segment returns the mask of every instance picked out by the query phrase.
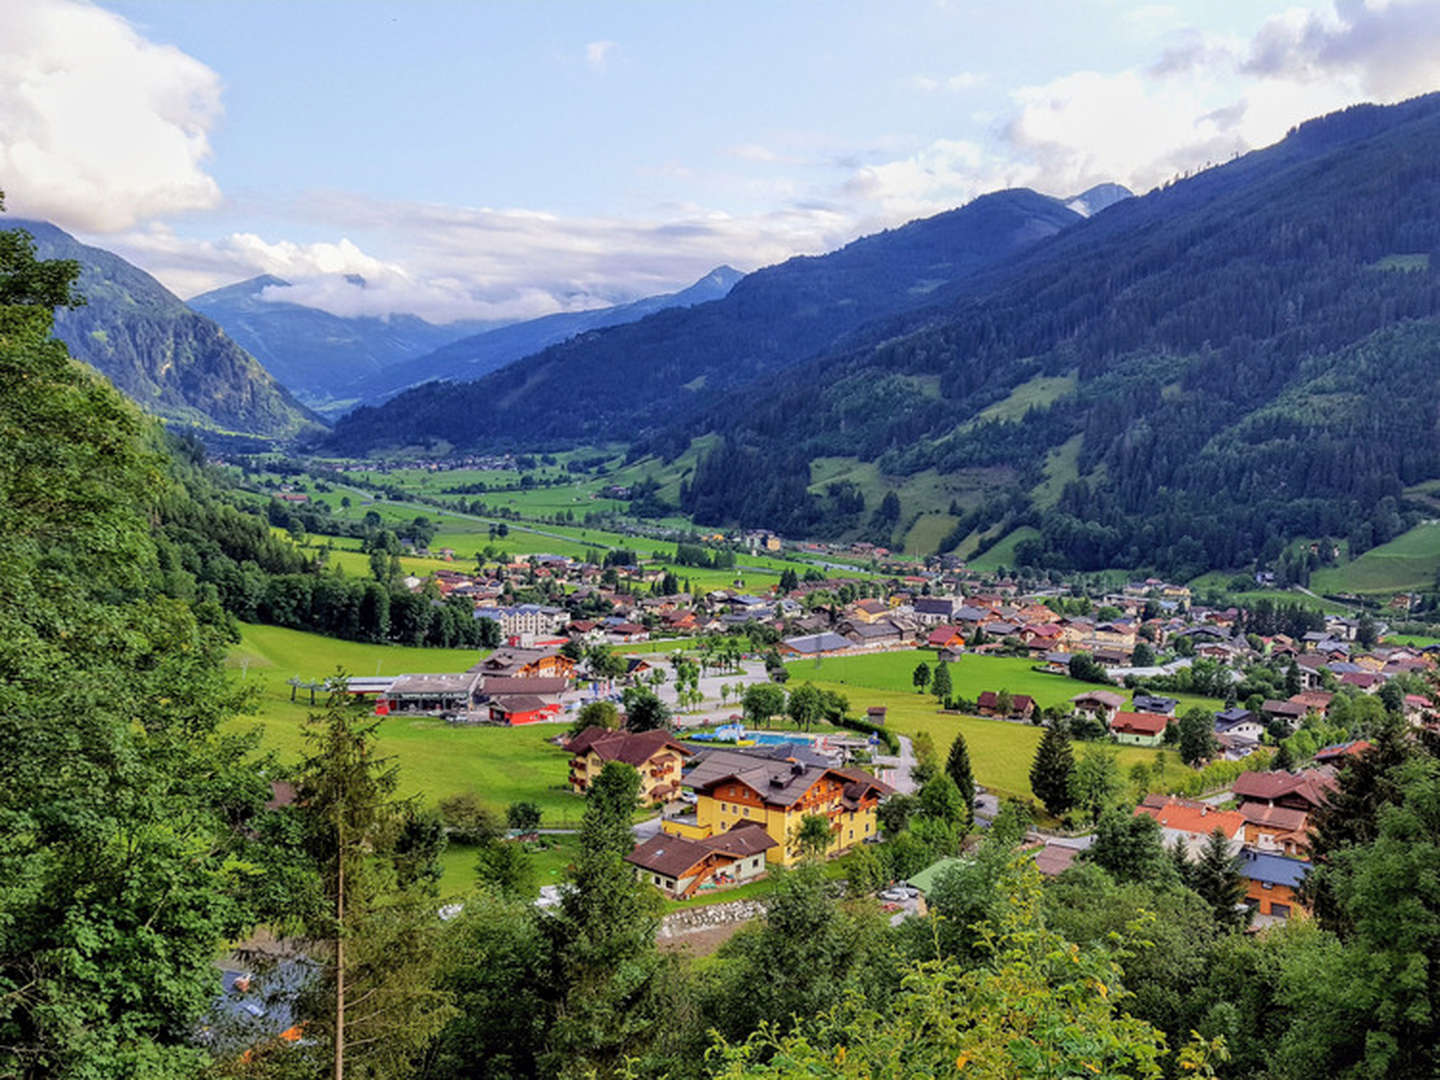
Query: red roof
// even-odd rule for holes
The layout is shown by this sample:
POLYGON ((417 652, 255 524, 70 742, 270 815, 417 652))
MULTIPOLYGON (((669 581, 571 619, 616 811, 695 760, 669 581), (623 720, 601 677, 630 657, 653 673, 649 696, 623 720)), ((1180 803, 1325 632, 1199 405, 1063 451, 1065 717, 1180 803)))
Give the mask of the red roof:
POLYGON ((931 632, 928 637, 928 644, 935 646, 945 646, 958 637, 964 637, 956 627, 949 625, 941 625, 931 632))
POLYGON ((1203 804, 1198 806, 1188 801, 1171 800, 1162 806, 1144 805, 1138 806, 1135 811, 1136 815, 1145 814, 1155 818, 1165 828, 1201 835, 1209 835, 1218 828, 1226 837, 1234 837, 1242 831, 1246 819, 1239 812, 1218 810, 1203 804))
POLYGON ((1335 782, 1328 772, 1308 770, 1298 774, 1281 771, 1275 772, 1247 772, 1240 775, 1232 786, 1233 793, 1239 798, 1265 801, 1277 799, 1293 793, 1299 795, 1312 806, 1318 806, 1325 800, 1326 792, 1335 786, 1335 782))
POLYGON ((1173 718, 1161 714, 1146 712, 1119 711, 1110 725, 1111 730, 1133 734, 1150 736, 1163 734, 1173 718))

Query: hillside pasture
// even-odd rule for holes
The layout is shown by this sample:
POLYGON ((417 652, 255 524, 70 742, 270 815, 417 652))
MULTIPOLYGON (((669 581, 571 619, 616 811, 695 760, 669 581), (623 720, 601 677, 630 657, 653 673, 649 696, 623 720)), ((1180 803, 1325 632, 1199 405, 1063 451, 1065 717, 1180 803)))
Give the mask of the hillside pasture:
POLYGON ((1320 593, 1386 594, 1432 588, 1440 565, 1440 523, 1431 522, 1418 525, 1385 544, 1370 549, 1352 561, 1336 567, 1317 570, 1311 576, 1311 590, 1320 593))

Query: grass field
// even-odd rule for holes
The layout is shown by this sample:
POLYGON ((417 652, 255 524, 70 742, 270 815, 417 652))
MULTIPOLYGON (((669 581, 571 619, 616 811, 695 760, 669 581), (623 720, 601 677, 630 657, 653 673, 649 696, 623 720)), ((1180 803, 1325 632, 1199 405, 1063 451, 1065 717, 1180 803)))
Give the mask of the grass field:
POLYGON ((1036 538, 1041 534, 1032 526, 1024 526, 1012 531, 1003 539, 981 555, 967 560, 968 568, 981 572, 990 572, 1001 566, 1011 567, 1015 566, 1015 549, 1018 544, 1027 539, 1036 538))
MULTIPOLYGON (((574 825, 583 809, 583 800, 564 787, 568 755, 547 741, 562 729, 551 724, 517 728, 453 727, 435 719, 391 717, 381 721, 378 747, 398 765, 400 795, 418 795, 429 804, 456 792, 475 790, 494 811, 503 812, 510 802, 529 799, 540 805, 547 825, 574 825)), ((296 760, 303 751, 302 723, 312 710, 305 692, 292 704, 286 679, 295 675, 306 681, 325 679, 340 664, 352 675, 386 675, 466 670, 482 655, 476 650, 421 649, 347 642, 276 627, 245 625, 241 643, 233 648, 228 662, 238 679, 258 691, 258 712, 231 721, 233 730, 261 727, 263 750, 273 750, 283 763, 296 760)))
POLYGON ((1440 523, 1418 525, 1385 544, 1366 551, 1358 558, 1341 566, 1317 570, 1312 574, 1310 587, 1317 592, 1371 594, 1385 594, 1433 587, 1440 564, 1440 523))
MULTIPOLYGON (((848 657, 821 658, 818 668, 814 661, 797 661, 786 665, 792 687, 804 681, 846 695, 854 712, 878 705, 887 708, 887 727, 904 734, 928 731, 943 754, 958 732, 965 735, 977 781, 1000 794, 1030 797, 1028 772, 1043 731, 1039 727, 942 713, 932 695, 916 693, 911 680, 917 662, 933 664, 934 654, 925 649, 848 657)), ((966 655, 949 667, 955 695, 975 699, 981 691, 1006 689, 1033 697, 1042 707, 1059 704, 1084 691, 1088 685, 1066 677, 1032 670, 1029 659, 966 655)), ((1148 763, 1154 760, 1154 749, 1118 747, 1122 772, 1138 761, 1148 763)), ((1193 706, 1218 709, 1221 702, 1188 695, 1170 695, 1182 699, 1177 713, 1193 706)), ((1167 780, 1178 781, 1188 773, 1175 754, 1167 752, 1167 780)))
MULTIPOLYGON (((527 849, 535 874, 537 886, 558 884, 564 880, 566 869, 573 860, 578 850, 578 844, 574 835, 545 836, 543 849, 536 845, 528 845, 527 849)), ((474 888, 476 849, 470 845, 451 843, 442 855, 443 875, 440 882, 440 896, 453 897, 465 894, 474 888)))

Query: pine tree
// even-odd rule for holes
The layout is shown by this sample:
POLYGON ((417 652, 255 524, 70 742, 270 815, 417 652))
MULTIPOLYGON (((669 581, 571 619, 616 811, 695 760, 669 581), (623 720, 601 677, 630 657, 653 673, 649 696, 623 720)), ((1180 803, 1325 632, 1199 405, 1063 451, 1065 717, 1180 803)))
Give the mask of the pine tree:
POLYGON ((1063 726, 1057 722, 1047 728, 1037 749, 1029 776, 1032 791, 1051 815, 1057 818, 1062 817, 1073 805, 1070 789, 1070 776, 1075 764, 1069 738, 1063 726))
POLYGON ((398 885, 395 841, 405 804, 393 799, 398 779, 392 762, 375 755, 376 725, 352 704, 341 674, 332 680, 326 711, 308 717, 305 736, 311 752, 297 770, 297 804, 306 850, 318 872, 323 902, 305 913, 305 938, 327 945, 312 952, 322 964, 322 977, 302 994, 300 1014, 309 1013, 304 1053, 315 1056, 314 1067, 336 1080, 343 1078, 347 1067, 359 1074, 389 1074, 403 1067, 453 1015, 447 994, 435 989, 441 961, 440 930, 431 899, 421 887, 398 885))
POLYGON ((967 745, 963 734, 957 734, 949 751, 945 771, 958 789, 965 808, 963 822, 967 828, 974 821, 975 784, 967 745))
POLYGON ((1287 670, 1285 678, 1285 691, 1288 696, 1293 696, 1300 693, 1302 688, 1301 677, 1298 665, 1293 659, 1287 670))
POLYGON ((1290 771, 1294 769, 1295 763, 1288 742, 1281 742, 1278 750, 1271 762, 1271 769, 1277 771, 1290 771))
POLYGON ((1218 827, 1211 835, 1198 859, 1188 871, 1188 883, 1210 906, 1216 922, 1226 929, 1241 929, 1248 923, 1251 912, 1242 906, 1246 891, 1240 856, 1232 852, 1229 841, 1218 827))
POLYGON ((931 683, 931 691, 942 704, 949 698, 952 692, 952 684, 947 664, 942 661, 937 661, 931 683))

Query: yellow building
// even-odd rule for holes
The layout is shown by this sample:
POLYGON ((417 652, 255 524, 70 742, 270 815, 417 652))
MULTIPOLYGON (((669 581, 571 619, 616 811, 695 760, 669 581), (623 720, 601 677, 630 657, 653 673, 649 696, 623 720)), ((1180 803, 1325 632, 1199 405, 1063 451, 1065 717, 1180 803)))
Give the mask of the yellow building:
POLYGON ((699 840, 721 834, 738 825, 759 822, 777 845, 766 852, 767 861, 787 867, 800 859, 798 836, 802 820, 808 815, 821 815, 830 822, 831 840, 826 856, 838 855, 878 835, 877 805, 892 789, 861 770, 802 764, 796 761, 755 758, 735 760, 741 756, 726 754, 721 764, 731 766, 710 777, 690 780, 697 796, 695 819, 668 819, 662 827, 671 834, 699 840))
POLYGON ((590 726, 569 741, 567 748, 571 753, 569 784, 575 792, 584 794, 609 761, 617 761, 634 766, 642 779, 638 801, 647 805, 668 801, 679 795, 681 773, 685 759, 693 752, 664 730, 634 734, 590 726))

